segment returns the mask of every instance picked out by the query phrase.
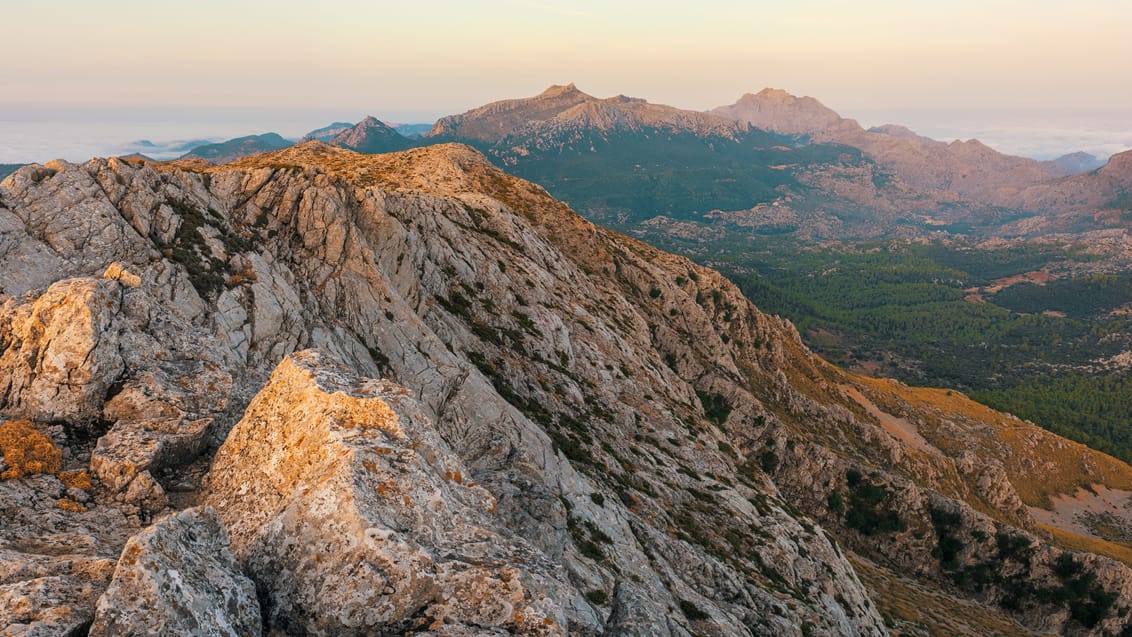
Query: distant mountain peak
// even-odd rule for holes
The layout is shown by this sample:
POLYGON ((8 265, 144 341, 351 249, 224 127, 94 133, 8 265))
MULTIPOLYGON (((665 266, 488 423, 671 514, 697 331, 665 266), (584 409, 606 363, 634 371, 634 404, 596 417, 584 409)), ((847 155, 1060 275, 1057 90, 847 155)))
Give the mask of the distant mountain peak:
POLYGON ((895 124, 885 124, 867 129, 869 133, 881 134, 894 137, 918 139, 923 137, 906 126, 895 124))
POLYGON ((543 134, 559 134, 566 130, 640 130, 648 128, 659 128, 703 135, 711 134, 729 136, 746 127, 729 119, 713 114, 678 109, 670 106, 652 104, 643 99, 620 95, 608 98, 597 98, 580 91, 572 84, 552 86, 536 96, 499 101, 439 120, 427 137, 452 138, 496 143, 512 135, 539 136, 543 134))
POLYGON ((536 97, 552 97, 565 94, 575 93, 584 95, 586 95, 579 90, 573 82, 563 85, 552 85, 542 92, 536 97))
POLYGON ((755 94, 746 93, 733 105, 716 108, 711 113, 733 119, 747 122, 756 127, 786 134, 809 134, 830 129, 848 128, 857 128, 856 122, 845 119, 813 97, 798 97, 782 89, 767 87, 755 94))
POLYGON ((361 120, 358 124, 337 134, 328 140, 328 144, 367 154, 373 154, 397 151, 409 148, 413 143, 382 121, 371 115, 361 120))
POLYGON ((1059 166, 1071 174, 1076 174, 1090 171, 1101 167, 1105 165, 1106 161, 1086 152, 1080 151, 1067 154, 1052 160, 1054 164, 1059 166))

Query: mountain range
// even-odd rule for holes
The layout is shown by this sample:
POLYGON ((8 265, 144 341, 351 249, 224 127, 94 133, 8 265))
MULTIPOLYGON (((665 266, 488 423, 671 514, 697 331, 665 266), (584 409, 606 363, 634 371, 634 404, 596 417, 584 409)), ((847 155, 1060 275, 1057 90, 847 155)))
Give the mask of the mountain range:
MULTIPOLYGON (((439 120, 427 133, 412 139, 370 116, 350 128, 340 122, 307 137, 368 154, 452 141, 470 144, 515 174, 539 183, 589 218, 627 230, 656 218, 822 239, 848 239, 952 232, 1013 236, 1055 231, 1080 231, 1121 225, 1129 207, 1122 198, 1132 185, 1117 168, 1093 176, 1103 163, 1081 152, 1046 162, 1004 155, 975 140, 945 143, 926 138, 896 124, 865 129, 812 99, 772 88, 742 96, 736 103, 706 112, 689 111, 622 96, 597 99, 571 85, 553 86, 535 97, 499 101, 439 120)), ((279 148, 279 139, 227 141, 225 151, 207 150, 212 162, 279 148)))
POLYGON ((768 89, 706 114, 619 96, 600 100, 567 85, 441 119, 417 140, 374 118, 323 127, 297 145, 273 135, 239 138, 169 163, 133 157, 21 166, 0 181, 0 624, 4 634, 411 635, 446 637, 501 635, 1118 635, 1127 633, 1132 596, 1132 466, 949 390, 915 387, 838 368, 811 352, 792 323, 762 310, 719 272, 622 234, 616 228, 734 237, 752 233, 821 237, 918 237, 945 229, 1023 236, 1061 229, 1125 227, 1132 153, 1117 154, 1102 167, 1070 175, 1087 157, 1043 162, 1004 156, 976 142, 936 143, 895 125, 864 130, 813 100, 768 89), (261 143, 280 148, 238 158, 261 143))

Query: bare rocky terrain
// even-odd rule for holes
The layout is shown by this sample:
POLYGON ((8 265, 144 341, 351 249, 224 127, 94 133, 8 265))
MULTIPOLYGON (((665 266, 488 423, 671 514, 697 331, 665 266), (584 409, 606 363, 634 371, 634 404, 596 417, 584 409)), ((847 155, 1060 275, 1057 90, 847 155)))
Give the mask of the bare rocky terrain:
POLYGON ((508 176, 467 146, 447 144, 385 155, 361 155, 314 142, 216 167, 105 160, 25 166, 0 183, 0 446, 0 635, 252 634, 647 635, 1121 634, 1132 602, 1128 549, 1097 530, 1033 517, 1080 487, 1132 492, 1132 468, 956 394, 850 375, 810 354, 789 322, 761 313, 718 273, 587 222, 536 185, 508 176))

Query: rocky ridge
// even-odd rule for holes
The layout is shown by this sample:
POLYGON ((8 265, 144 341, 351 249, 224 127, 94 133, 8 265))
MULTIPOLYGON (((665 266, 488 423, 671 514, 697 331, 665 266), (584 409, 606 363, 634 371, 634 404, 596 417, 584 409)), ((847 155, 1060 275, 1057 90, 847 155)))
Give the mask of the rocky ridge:
POLYGON ((998 153, 977 140, 942 142, 918 135, 902 126, 888 125, 864 130, 855 120, 845 119, 812 97, 797 97, 781 90, 767 88, 757 94, 745 94, 734 104, 717 108, 710 112, 764 129, 788 134, 805 136, 815 142, 834 142, 859 148, 883 168, 915 188, 950 192, 984 205, 1018 207, 1034 212, 1048 212, 1050 208, 1020 194, 1028 188, 1073 174, 1064 162, 1051 161, 1045 162, 998 153))
MULTIPOLYGON (((789 323, 760 313, 721 275, 584 221, 533 184, 506 175, 465 145, 444 145, 373 157, 312 143, 198 172, 112 159, 25 167, 0 184, 0 270, 20 274, 0 280, 0 409, 6 418, 30 418, 62 451, 61 469, 90 471, 85 490, 45 474, 0 481, 5 567, 0 583, 14 634, 76 630, 114 607, 111 575, 125 541, 159 516, 201 501, 212 506, 226 529, 237 565, 256 583, 267 629, 296 634, 426 631, 434 634, 881 635, 887 622, 913 630, 931 625, 900 614, 889 592, 867 588, 852 563, 865 557, 883 572, 905 573, 944 596, 974 600, 1020 632, 1115 633, 1132 601, 1132 572, 1115 558, 1065 551, 1066 537, 1036 524, 1028 508, 1087 483, 1132 490, 1132 469, 956 396, 933 395, 850 376, 810 355, 789 323), (70 489, 83 510, 59 508, 70 489)), ((1092 550, 1118 555, 1117 547, 1095 539, 1092 550)), ((972 619, 964 631, 986 634, 972 619)))
POLYGON ((591 131, 627 130, 632 131, 651 130, 689 133, 701 137, 733 138, 746 130, 746 126, 716 115, 675 108, 621 95, 609 98, 597 98, 580 91, 574 84, 552 87, 534 97, 499 101, 460 114, 439 119, 426 138, 465 140, 507 145, 507 140, 537 139, 552 140, 570 136, 568 131, 581 129, 591 131))

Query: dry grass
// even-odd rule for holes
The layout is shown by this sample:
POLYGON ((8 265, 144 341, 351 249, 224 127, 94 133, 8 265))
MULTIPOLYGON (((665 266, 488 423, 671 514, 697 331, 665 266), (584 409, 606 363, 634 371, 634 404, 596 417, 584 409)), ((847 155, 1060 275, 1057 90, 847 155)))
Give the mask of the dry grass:
POLYGON ((1037 426, 985 406, 956 391, 913 387, 889 380, 868 378, 846 374, 846 378, 884 410, 898 416, 914 416, 919 422, 919 432, 941 451, 953 456, 970 449, 983 458, 992 458, 1001 462, 1019 496, 1026 505, 1051 508, 1051 496, 1062 494, 1073 496, 1078 489, 1101 483, 1111 489, 1132 490, 1132 467, 1108 455, 1060 437, 1037 426))
POLYGON ((62 498, 57 501, 56 506, 63 511, 79 513, 89 510, 84 505, 69 498, 62 498))
POLYGON ((85 491, 89 491, 93 488, 92 480, 89 474, 86 470, 80 470, 76 471, 61 471, 57 475, 67 488, 76 488, 85 491))
POLYGON ((1068 550, 1092 553, 1107 556, 1132 566, 1132 547, 1123 544, 1092 537, 1085 536, 1050 525, 1039 523, 1038 527, 1053 537, 1054 543, 1068 550))
POLYGON ((945 636, 949 637, 963 635, 984 637, 1035 637, 1041 634, 1028 630, 1001 611, 951 596, 900 576, 865 559, 850 555, 852 564, 894 634, 945 636))
POLYGON ((56 474, 61 467, 62 457, 61 451, 48 436, 35 429, 31 422, 26 420, 14 420, 0 424, 0 450, 9 468, 0 475, 0 479, 13 479, 40 473, 56 474))

